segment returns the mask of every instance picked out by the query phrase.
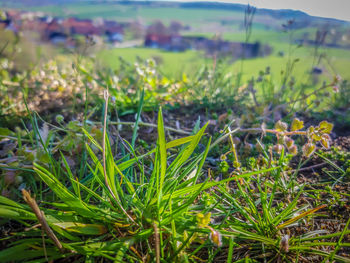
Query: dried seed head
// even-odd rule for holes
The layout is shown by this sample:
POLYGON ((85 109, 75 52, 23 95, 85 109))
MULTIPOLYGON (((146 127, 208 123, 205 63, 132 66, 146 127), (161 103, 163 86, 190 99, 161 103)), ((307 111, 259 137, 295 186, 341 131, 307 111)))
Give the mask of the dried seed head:
POLYGON ((338 75, 334 76, 334 78, 333 83, 336 84, 340 83, 342 81, 342 77, 339 75, 338 75))
POLYGON ((339 86, 338 85, 334 85, 332 88, 334 93, 338 93, 339 91, 339 86))
POLYGON ((316 146, 312 143, 308 143, 304 145, 302 149, 303 153, 304 156, 309 157, 315 152, 316 148, 316 146))
POLYGON ((283 132, 287 130, 288 129, 288 125, 284 122, 283 123, 280 119, 275 125, 275 129, 280 132, 283 132))
POLYGON ((288 137, 285 137, 284 141, 287 147, 288 148, 292 147, 294 144, 294 140, 288 137))
POLYGON ((288 252, 289 250, 289 235, 286 235, 282 237, 280 244, 280 250, 284 252, 288 252))
POLYGON ((240 144, 241 142, 241 141, 238 137, 234 137, 233 140, 233 141, 236 146, 240 144))
POLYGON ((59 114, 58 115, 57 114, 55 118, 57 123, 60 123, 64 121, 64 116, 59 114))
POLYGON ((249 143, 245 143, 244 148, 244 153, 248 154, 249 153, 252 151, 253 147, 253 145, 249 143))
POLYGON ((223 161, 227 159, 226 155, 224 154, 223 154, 220 156, 220 160, 223 161))
POLYGON ((278 145, 274 145, 273 148, 273 149, 276 153, 281 154, 282 151, 284 147, 282 144, 276 144, 278 145))
POLYGON ((16 172, 12 170, 8 170, 8 172, 7 170, 4 177, 4 181, 6 185, 10 185, 15 183, 16 181, 16 172))
POLYGON ((259 153, 262 153, 264 149, 264 145, 258 142, 255 144, 255 146, 256 148, 259 153))
POLYGON ((296 145, 292 145, 292 146, 288 148, 288 152, 293 155, 296 155, 298 151, 297 146, 296 145))
POLYGON ((221 247, 222 245, 222 238, 221 234, 217 231, 211 228, 210 230, 211 230, 210 238, 213 243, 218 247, 221 247))

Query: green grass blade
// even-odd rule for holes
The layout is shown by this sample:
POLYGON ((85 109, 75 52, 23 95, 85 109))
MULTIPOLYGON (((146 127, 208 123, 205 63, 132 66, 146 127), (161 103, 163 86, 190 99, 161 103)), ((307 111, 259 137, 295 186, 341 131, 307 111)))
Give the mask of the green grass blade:
POLYGON ((164 181, 167 167, 167 160, 166 143, 164 129, 164 125, 162 112, 161 107, 158 114, 158 143, 160 162, 160 177, 159 184, 158 188, 161 193, 162 190, 164 181))
POLYGON ((0 218, 8 219, 21 220, 36 220, 36 215, 35 217, 34 213, 28 211, 21 208, 16 207, 12 207, 3 205, 0 205, 0 218))
MULTIPOLYGON (((278 168, 279 167, 275 167, 271 168, 265 169, 259 171, 255 171, 247 173, 237 176, 228 178, 217 182, 217 181, 205 183, 201 183, 187 187, 183 189, 180 189, 171 194, 173 199, 187 194, 193 192, 197 191, 199 189, 204 185, 202 184, 207 184, 203 187, 203 191, 209 188, 219 185, 225 184, 228 182, 235 180, 239 178, 244 178, 252 176, 252 175, 261 174, 272 171, 278 168)), ((162 197, 165 199, 169 198, 170 194, 167 194, 162 197)), ((151 203, 152 204, 157 201, 154 198, 151 203)))
POLYGON ((36 163, 34 163, 34 169, 42 180, 46 183, 55 194, 65 203, 69 205, 78 213, 83 216, 92 217, 94 218, 97 215, 91 211, 82 200, 81 200, 76 196, 71 193, 56 177, 44 168, 39 165, 36 163))
POLYGON ((104 225, 98 224, 88 224, 76 222, 61 222, 57 223, 53 223, 53 225, 57 226, 69 232, 71 232, 82 235, 95 235, 93 236, 105 234, 108 230, 104 225))
POLYGON ((140 95, 140 99, 137 112, 137 115, 133 131, 132 139, 131 143, 132 149, 133 147, 134 149, 137 136, 138 125, 140 120, 142 108, 143 108, 144 100, 144 96, 145 92, 143 87, 140 95))
POLYGON ((293 210, 296 207, 297 203, 298 200, 302 192, 303 188, 302 186, 302 188, 294 199, 278 216, 273 219, 273 224, 276 226, 281 222, 287 218, 288 216, 293 210))

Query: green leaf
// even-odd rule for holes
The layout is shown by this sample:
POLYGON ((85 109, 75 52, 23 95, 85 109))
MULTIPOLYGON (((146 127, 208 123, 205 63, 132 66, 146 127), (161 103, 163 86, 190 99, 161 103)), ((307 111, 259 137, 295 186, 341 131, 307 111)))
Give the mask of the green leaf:
POLYGON ((1 128, 0 126, 0 136, 8 136, 12 134, 12 132, 7 128, 1 128))
POLYGON ((198 213, 196 217, 197 223, 199 227, 204 227, 208 226, 209 222, 210 223, 211 218, 211 214, 210 212, 204 215, 202 213, 198 213))
POLYGON ((302 129, 304 126, 304 122, 300 120, 297 118, 295 118, 292 123, 291 126, 291 131, 296 131, 302 129))
POLYGON ((248 230, 242 228, 238 226, 233 225, 231 226, 230 227, 230 231, 224 230, 220 230, 221 234, 228 236, 241 237, 245 239, 263 242, 265 244, 269 245, 273 245, 277 242, 275 240, 268 237, 263 236, 252 232, 248 230))
MULTIPOLYGON (((294 251, 299 251, 299 253, 302 252, 310 254, 318 255, 326 257, 329 257, 331 253, 315 249, 313 249, 308 246, 291 246, 290 245, 289 250, 294 251)), ((335 254, 334 259, 338 262, 350 263, 350 259, 340 256, 336 255, 335 254)))
POLYGON ((326 121, 322 121, 319 125, 319 130, 323 133, 331 134, 329 133, 331 133, 333 128, 333 124, 326 121))

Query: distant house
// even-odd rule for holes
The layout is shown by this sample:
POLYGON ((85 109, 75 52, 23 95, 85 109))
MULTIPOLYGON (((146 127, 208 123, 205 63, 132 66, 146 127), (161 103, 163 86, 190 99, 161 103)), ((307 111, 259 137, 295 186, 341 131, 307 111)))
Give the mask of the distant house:
POLYGON ((11 22, 5 27, 5 29, 13 32, 17 34, 18 32, 19 34, 20 29, 20 25, 13 21, 9 21, 11 22))
POLYGON ((316 66, 312 68, 311 73, 317 75, 324 73, 323 72, 322 68, 318 67, 316 67, 316 66))
POLYGON ((168 34, 170 35, 151 33, 153 34, 147 34, 145 38, 144 44, 146 47, 163 49, 169 51, 179 52, 180 51, 184 51, 189 48, 188 44, 184 41, 182 36, 173 34, 174 35, 168 34))
POLYGON ((19 21, 21 20, 22 12, 17 10, 7 10, 6 13, 7 18, 11 20, 12 21, 19 21))
POLYGON ((89 19, 68 18, 62 22, 62 25, 66 32, 67 32, 71 35, 76 35, 74 34, 87 36, 96 35, 100 35, 100 31, 98 27, 94 26, 93 21, 89 19))
POLYGON ((43 41, 44 40, 51 41, 51 43, 54 39, 57 44, 57 42, 61 42, 67 35, 64 33, 64 29, 62 25, 62 21, 56 18, 50 20, 50 22, 45 25, 42 36, 43 41))
POLYGON ((69 37, 65 34, 60 32, 52 32, 48 37, 51 43, 58 45, 56 44, 66 44, 66 42, 68 38, 69 37))
POLYGON ((113 43, 118 42, 122 42, 124 37, 124 30, 121 24, 120 24, 115 21, 111 21, 105 20, 103 26, 104 35, 105 34, 107 38, 107 41, 113 43))
POLYGON ((62 19, 62 18, 46 16, 41 13, 26 12, 22 12, 14 10, 10 10, 5 13, 2 19, 0 17, 0 28, 11 30, 16 33, 22 31, 28 31, 37 32, 41 38, 42 41, 48 41, 54 44, 63 44, 68 47, 73 47, 76 42, 76 36, 80 36, 91 37, 99 40, 104 39, 109 42, 114 43, 123 41, 124 33, 124 27, 129 25, 126 23, 122 24, 115 21, 99 19, 93 21, 89 19, 81 19, 73 17, 62 19))
POLYGON ((21 30, 26 31, 33 31, 37 32, 41 35, 43 35, 45 32, 48 25, 49 24, 45 21, 38 19, 29 19, 22 23, 21 30))
POLYGON ((5 20, 0 20, 0 27, 1 29, 5 29, 10 25, 11 21, 8 19, 3 19, 5 20))
POLYGON ((112 30, 107 30, 106 33, 107 38, 108 42, 112 42, 113 43, 118 42, 122 42, 124 37, 122 32, 117 31, 119 32, 117 32, 112 30))
POLYGON ((203 50, 206 54, 211 56, 215 54, 222 56, 227 56, 235 58, 254 58, 254 57, 267 55, 271 53, 271 48, 268 46, 263 46, 259 43, 244 43, 238 42, 224 41, 220 39, 209 39, 205 37, 199 36, 181 36, 177 34, 164 34, 150 33, 145 36, 144 46, 152 48, 158 48, 163 49, 169 51, 184 51, 188 49, 199 50, 203 50))
POLYGON ((166 49, 170 46, 171 40, 169 35, 153 34, 147 34, 145 38, 145 40, 144 44, 146 47, 155 48, 161 48, 166 49))
POLYGON ((247 43, 226 41, 219 39, 218 40, 205 38, 200 36, 199 37, 195 36, 184 36, 184 40, 190 45, 191 49, 198 50, 203 50, 209 55, 217 54, 221 55, 230 56, 236 58, 251 58, 255 57, 269 54, 272 50, 266 46, 263 46, 259 43, 247 43))
POLYGON ((20 29, 20 27, 21 19, 20 21, 21 14, 19 11, 9 10, 7 11, 6 11, 4 16, 3 19, 0 20, 0 28, 11 31, 15 33, 18 33, 20 29))

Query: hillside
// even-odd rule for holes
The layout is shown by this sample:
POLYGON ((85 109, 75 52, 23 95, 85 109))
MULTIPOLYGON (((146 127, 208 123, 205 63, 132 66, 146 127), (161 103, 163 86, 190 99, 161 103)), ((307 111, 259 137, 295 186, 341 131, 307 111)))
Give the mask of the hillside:
MULTIPOLYGON (((111 16, 112 11, 116 12, 115 17, 118 17, 118 13, 116 9, 121 6, 134 8, 136 14, 130 14, 124 17, 131 19, 143 14, 139 13, 137 7, 148 8, 166 8, 186 10, 196 10, 225 11, 223 15, 228 12, 234 12, 234 15, 244 14, 245 6, 241 4, 214 2, 179 2, 157 1, 111 1, 107 0, 103 1, 95 0, 40 0, 26 0, 12 1, 0 0, 0 7, 31 9, 46 11, 50 12, 54 15, 64 15, 66 9, 67 10, 72 9, 72 13, 84 17, 96 17, 102 15, 111 16), (86 12, 86 9, 94 10, 96 12, 86 12), (80 7, 81 12, 76 7, 80 7), (107 7, 105 10, 102 6, 107 7)), ((345 21, 329 18, 324 18, 311 16, 303 12, 295 10, 282 10, 258 9, 256 15, 259 16, 267 16, 279 20, 284 20, 293 19, 306 21, 309 23, 304 26, 313 25, 320 25, 324 24, 333 25, 350 25, 350 23, 345 21)), ((159 16, 155 15, 154 19, 162 18, 161 13, 159 16)), ((172 17, 170 13, 169 19, 176 19, 176 16, 172 17)), ((148 18, 146 17, 140 16, 143 18, 148 18)))

